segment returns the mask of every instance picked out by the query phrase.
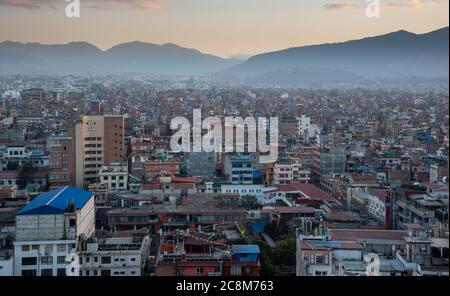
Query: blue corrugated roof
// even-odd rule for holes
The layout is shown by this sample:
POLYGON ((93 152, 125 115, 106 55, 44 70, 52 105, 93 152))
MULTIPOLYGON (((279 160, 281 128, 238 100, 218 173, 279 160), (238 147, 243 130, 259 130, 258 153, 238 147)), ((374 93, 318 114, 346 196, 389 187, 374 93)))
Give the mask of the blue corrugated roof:
POLYGON ((17 215, 41 215, 58 214, 62 214, 70 203, 74 203, 77 209, 81 209, 94 194, 91 192, 86 191, 76 188, 67 186, 62 188, 44 193, 38 196, 34 199, 26 206, 19 211, 17 215))
POLYGON ((244 253, 251 254, 259 254, 260 252, 259 246, 257 245, 233 245, 232 248, 232 252, 236 254, 246 254, 244 253))

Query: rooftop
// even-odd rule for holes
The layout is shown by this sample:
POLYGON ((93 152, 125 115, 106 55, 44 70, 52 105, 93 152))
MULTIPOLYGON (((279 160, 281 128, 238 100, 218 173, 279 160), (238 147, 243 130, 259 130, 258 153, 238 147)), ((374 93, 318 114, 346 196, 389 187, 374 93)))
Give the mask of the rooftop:
POLYGON ((34 199, 26 206, 19 211, 17 215, 39 215, 62 214, 64 213, 70 203, 73 203, 77 209, 81 209, 89 200, 94 194, 94 193, 75 188, 67 186, 62 188, 41 194, 34 199))

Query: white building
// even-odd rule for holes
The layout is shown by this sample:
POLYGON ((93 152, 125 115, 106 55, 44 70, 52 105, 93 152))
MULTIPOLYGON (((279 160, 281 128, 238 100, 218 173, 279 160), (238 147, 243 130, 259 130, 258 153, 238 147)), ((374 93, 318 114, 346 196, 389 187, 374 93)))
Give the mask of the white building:
POLYGON ((16 217, 16 240, 14 244, 14 276, 47 276, 66 275, 67 255, 75 250, 77 238, 82 234, 88 236, 94 233, 95 225, 94 193, 67 186, 59 189, 41 194, 19 211, 16 217))
POLYGON ((128 168, 126 164, 118 163, 112 163, 108 166, 102 166, 102 167, 98 174, 99 178, 101 184, 106 184, 109 191, 118 191, 127 190, 128 186, 128 168))
POLYGON ((316 137, 316 135, 320 134, 320 129, 318 125, 316 124, 311 124, 311 118, 305 115, 300 115, 302 116, 295 118, 297 119, 297 123, 298 131, 299 136, 303 138, 305 143, 309 143, 311 139, 316 137))
POLYGON ((388 218, 388 213, 390 210, 390 202, 388 193, 385 191, 373 188, 368 191, 368 214, 373 218, 379 222, 383 224, 389 223, 388 218))
POLYGON ((79 260, 80 271, 80 276, 140 276, 148 255, 150 240, 146 235, 141 242, 134 241, 132 237, 114 238, 108 238, 99 243, 95 237, 87 240, 77 252, 79 260))

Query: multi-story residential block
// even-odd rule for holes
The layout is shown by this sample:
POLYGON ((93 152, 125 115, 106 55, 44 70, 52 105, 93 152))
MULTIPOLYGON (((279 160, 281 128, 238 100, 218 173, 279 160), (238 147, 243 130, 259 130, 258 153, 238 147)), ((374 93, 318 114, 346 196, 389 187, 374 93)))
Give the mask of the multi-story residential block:
POLYGON ((124 143, 124 116, 106 115, 104 116, 83 116, 80 121, 75 127, 76 149, 76 185, 81 187, 82 185, 96 182, 98 177, 98 173, 103 165, 108 165, 113 162, 122 161, 126 159, 126 153, 124 143))
POLYGON ((226 155, 224 163, 224 173, 229 182, 233 184, 242 184, 249 185, 254 183, 254 178, 253 159, 251 155, 242 153, 235 155, 226 155))
POLYGON ((214 176, 216 173, 216 158, 214 153, 194 152, 190 152, 192 153, 187 153, 183 159, 183 165, 185 173, 189 176, 193 176, 210 177, 214 176))
POLYGON ((143 272, 148 256, 150 241, 149 236, 144 236, 144 238, 138 241, 131 235, 119 236, 103 239, 98 239, 94 237, 88 238, 77 246, 76 254, 78 255, 79 271, 79 276, 142 276, 143 272))
POLYGON ((277 185, 281 184, 298 183, 309 183, 311 180, 311 170, 303 168, 298 159, 294 158, 288 159, 282 159, 274 163, 273 166, 272 184, 277 185))
POLYGON ((320 129, 318 125, 316 124, 311 124, 311 118, 305 115, 300 115, 302 116, 297 117, 297 127, 299 136, 303 139, 303 143, 306 144, 310 143, 311 139, 315 138, 317 136, 316 135, 320 134, 320 129))
POLYGON ((69 253, 75 250, 77 240, 81 235, 88 236, 94 234, 95 224, 94 199, 93 193, 70 187, 65 187, 41 194, 18 212, 16 219, 16 235, 14 245, 14 275, 35 276, 47 276, 66 275, 67 263, 66 258, 69 253))
POLYGON ((75 186, 76 170, 76 165, 75 140, 72 129, 68 132, 61 132, 53 134, 48 138, 49 164, 49 180, 50 188, 56 188, 70 185, 75 186))
POLYGON ((126 163, 112 163, 107 166, 102 166, 98 174, 100 183, 106 185, 108 191, 123 191, 127 190, 128 186, 128 167, 126 163))
POLYGON ((49 158, 47 154, 41 149, 33 149, 21 146, 19 147, 12 146, 6 148, 0 156, 0 171, 7 171, 8 163, 15 163, 20 166, 27 162, 31 162, 35 168, 48 167, 49 163, 49 158))
POLYGON ((388 228, 392 226, 392 216, 391 193, 391 189, 370 188, 368 191, 368 208, 367 206, 369 216, 388 228))
POLYGON ((176 158, 171 159, 163 160, 164 159, 156 160, 150 160, 145 163, 144 168, 144 174, 146 182, 151 182, 155 180, 159 176, 165 176, 180 175, 180 161, 176 158))
POLYGON ((320 176, 323 175, 337 173, 345 173, 346 167, 346 153, 345 149, 337 147, 332 147, 330 148, 326 148, 319 150, 314 151, 313 181, 319 184, 320 182, 320 176))

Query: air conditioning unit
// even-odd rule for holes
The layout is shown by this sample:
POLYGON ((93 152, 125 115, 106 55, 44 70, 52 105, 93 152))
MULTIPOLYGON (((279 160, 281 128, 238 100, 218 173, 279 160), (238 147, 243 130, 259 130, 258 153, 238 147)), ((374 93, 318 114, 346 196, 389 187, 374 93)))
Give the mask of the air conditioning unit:
POLYGON ((261 218, 261 214, 260 211, 256 210, 251 210, 253 211, 248 211, 247 214, 247 219, 252 220, 252 219, 256 220, 261 218))

